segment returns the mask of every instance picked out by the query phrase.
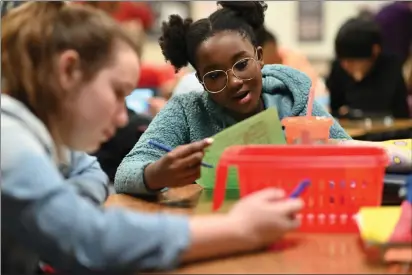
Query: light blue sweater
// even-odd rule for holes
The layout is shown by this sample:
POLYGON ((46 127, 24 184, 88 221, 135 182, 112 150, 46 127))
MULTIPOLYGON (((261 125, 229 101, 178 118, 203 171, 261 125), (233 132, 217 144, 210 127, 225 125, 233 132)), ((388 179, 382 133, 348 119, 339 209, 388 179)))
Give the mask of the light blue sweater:
POLYGON ((103 202, 107 195, 107 178, 100 168, 94 157, 78 152, 67 152, 67 160, 60 164, 55 161, 55 152, 51 137, 43 123, 39 120, 22 104, 9 96, 1 94, 1 181, 2 254, 2 267, 7 267, 7 274, 32 274, 39 260, 49 263, 63 274, 133 274, 141 269, 164 268, 171 268, 175 266, 181 252, 189 245, 189 229, 187 217, 135 213, 119 209, 103 209, 91 201, 103 202))
MULTIPOLYGON (((132 150, 123 160, 117 171, 115 179, 115 188, 117 192, 136 194, 151 192, 145 187, 143 174, 145 167, 149 164, 156 161, 164 155, 163 151, 148 145, 148 140, 155 140, 173 148, 212 136, 238 122, 227 114, 224 110, 210 99, 207 93, 193 92, 174 96, 153 120, 146 131, 132 150)), ((283 65, 267 65, 262 69, 263 79, 263 86, 262 97, 265 107, 276 107, 280 118, 292 116, 301 116, 306 114, 306 105, 311 84, 309 77, 299 71, 283 65)), ((351 139, 336 121, 330 129, 330 137, 336 139, 351 139)), ((331 116, 316 101, 313 110, 313 116, 331 116)))

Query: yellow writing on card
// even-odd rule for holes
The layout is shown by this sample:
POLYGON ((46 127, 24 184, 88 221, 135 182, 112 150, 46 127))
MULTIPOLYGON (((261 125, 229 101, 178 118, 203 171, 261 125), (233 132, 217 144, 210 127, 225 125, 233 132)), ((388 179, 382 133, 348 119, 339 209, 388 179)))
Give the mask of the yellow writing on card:
MULTIPOLYGON (((267 144, 286 144, 286 142, 277 110, 274 108, 268 108, 268 109, 256 115, 238 123, 220 132, 213 137, 214 141, 210 147, 206 149, 205 153, 204 162, 214 164, 216 168, 212 169, 202 167, 201 178, 198 183, 207 188, 213 188, 215 183, 215 175, 217 166, 221 155, 225 149, 231 146, 236 145, 267 144)), ((232 168, 229 171, 227 186, 228 189, 238 189, 236 169, 232 168)))

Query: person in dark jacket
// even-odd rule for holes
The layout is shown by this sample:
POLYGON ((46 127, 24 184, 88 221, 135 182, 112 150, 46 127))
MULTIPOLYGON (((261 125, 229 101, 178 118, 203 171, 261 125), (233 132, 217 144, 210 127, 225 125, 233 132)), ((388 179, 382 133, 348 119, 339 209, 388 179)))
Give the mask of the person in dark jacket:
POLYGON ((407 90, 402 71, 402 61, 396 56, 382 52, 382 41, 380 29, 376 22, 372 20, 361 18, 354 18, 349 20, 342 26, 337 35, 335 42, 335 48, 336 58, 332 64, 331 71, 326 83, 331 95, 330 101, 332 114, 338 117, 344 116, 352 110, 359 110, 365 114, 371 114, 384 116, 388 115, 398 118, 409 118, 409 112, 407 102, 407 90))

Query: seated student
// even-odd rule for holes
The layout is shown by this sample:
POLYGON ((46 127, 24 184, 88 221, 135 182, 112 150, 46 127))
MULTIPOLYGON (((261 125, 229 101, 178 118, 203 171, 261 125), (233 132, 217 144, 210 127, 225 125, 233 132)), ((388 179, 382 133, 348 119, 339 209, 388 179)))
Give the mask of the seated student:
POLYGON ((402 63, 394 56, 381 52, 381 36, 379 28, 375 22, 359 18, 355 18, 349 20, 342 26, 337 35, 335 42, 336 59, 332 65, 330 74, 327 79, 326 83, 330 93, 331 109, 334 116, 345 116, 350 110, 357 109, 367 113, 374 114, 391 115, 397 118, 405 118, 409 117, 407 101, 407 91, 405 82, 402 72, 402 63))
MULTIPOLYGON (((66 5, 61 2, 46 2, 30 1, 11 11, 1 21, 1 64, 5 87, 1 95, 1 162, 2 274, 35 274, 39 260, 52 265, 59 274, 134 274, 140 270, 174 268, 179 262, 219 256, 262 248, 272 243, 286 232, 300 225, 294 214, 302 208, 302 200, 285 198, 281 190, 270 188, 254 194, 238 202, 227 214, 193 217, 163 214, 145 214, 113 208, 102 208, 81 197, 73 185, 68 184, 57 165, 59 160, 64 159, 65 147, 72 150, 93 151, 112 136, 116 129, 128 123, 124 99, 134 89, 139 69, 139 61, 132 39, 107 15, 94 9, 79 5, 66 5)), ((89 177, 90 181, 98 181, 97 177, 89 177)), ((198 142, 195 147, 201 146, 203 142, 198 142)))
MULTIPOLYGON (((256 39, 254 30, 263 26, 266 3, 262 6, 261 2, 246 1, 238 2, 222 2, 223 8, 216 11, 207 18, 194 22, 190 19, 185 20, 177 15, 172 15, 167 23, 163 24, 160 46, 166 59, 178 69, 184 67, 189 63, 196 69, 198 78, 207 92, 201 93, 190 93, 174 96, 154 119, 135 147, 126 157, 118 168, 115 179, 116 192, 133 193, 144 193, 156 191, 168 186, 179 186, 193 183, 199 177, 201 160, 203 156, 203 151, 209 144, 205 139, 242 120, 273 106, 277 108, 281 119, 288 116, 300 116, 306 114, 306 107, 311 81, 304 73, 282 65, 270 65, 263 67, 263 52, 256 39), (155 140, 176 149, 167 154, 149 145, 148 140, 155 140)), ((339 139, 350 138, 336 121, 330 131, 331 138, 339 139)), ((313 116, 331 116, 315 101, 313 116)))

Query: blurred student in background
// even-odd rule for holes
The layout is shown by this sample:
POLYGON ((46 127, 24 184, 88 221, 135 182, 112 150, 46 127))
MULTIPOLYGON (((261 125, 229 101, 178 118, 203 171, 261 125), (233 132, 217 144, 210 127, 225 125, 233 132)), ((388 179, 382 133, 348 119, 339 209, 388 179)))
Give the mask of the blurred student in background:
MULTIPOLYGON (((78 194, 77 190, 58 169, 59 163, 64 159, 66 150, 93 151, 112 136, 117 128, 124 126, 128 120, 124 99, 135 87, 139 70, 139 59, 134 41, 125 30, 104 13, 89 7, 53 2, 30 1, 11 11, 1 21, 1 67, 6 89, 1 94, 1 181, 2 255, 1 264, 2 274, 35 275, 40 260, 54 267, 58 274, 134 274, 141 270, 174 268, 178 263, 263 248, 271 244, 285 233, 300 226, 295 216, 302 207, 301 199, 287 199, 282 191, 275 189, 268 189, 255 193, 240 201, 226 214, 195 217, 161 214, 144 214, 116 208, 104 208, 97 206, 78 194)), ((98 182, 99 178, 89 177, 90 182, 98 182)))
MULTIPOLYGON (((154 21, 154 16, 153 12, 151 8, 147 2, 118 1, 118 5, 116 9, 113 13, 113 17, 120 22, 125 22, 138 21, 144 31, 148 31, 152 28, 154 21)), ((103 2, 105 1, 100 1, 103 2)))
POLYGON ((409 112, 407 102, 407 91, 402 69, 402 63, 398 57, 393 55, 382 52, 382 40, 379 26, 372 20, 360 18, 353 18, 344 23, 338 32, 335 41, 335 49, 336 59, 332 62, 331 70, 326 82, 328 88, 330 93, 331 109, 333 116, 342 117, 349 115, 354 110, 358 110, 367 116, 372 115, 382 116, 391 115, 397 118, 405 118, 409 117, 409 112))

